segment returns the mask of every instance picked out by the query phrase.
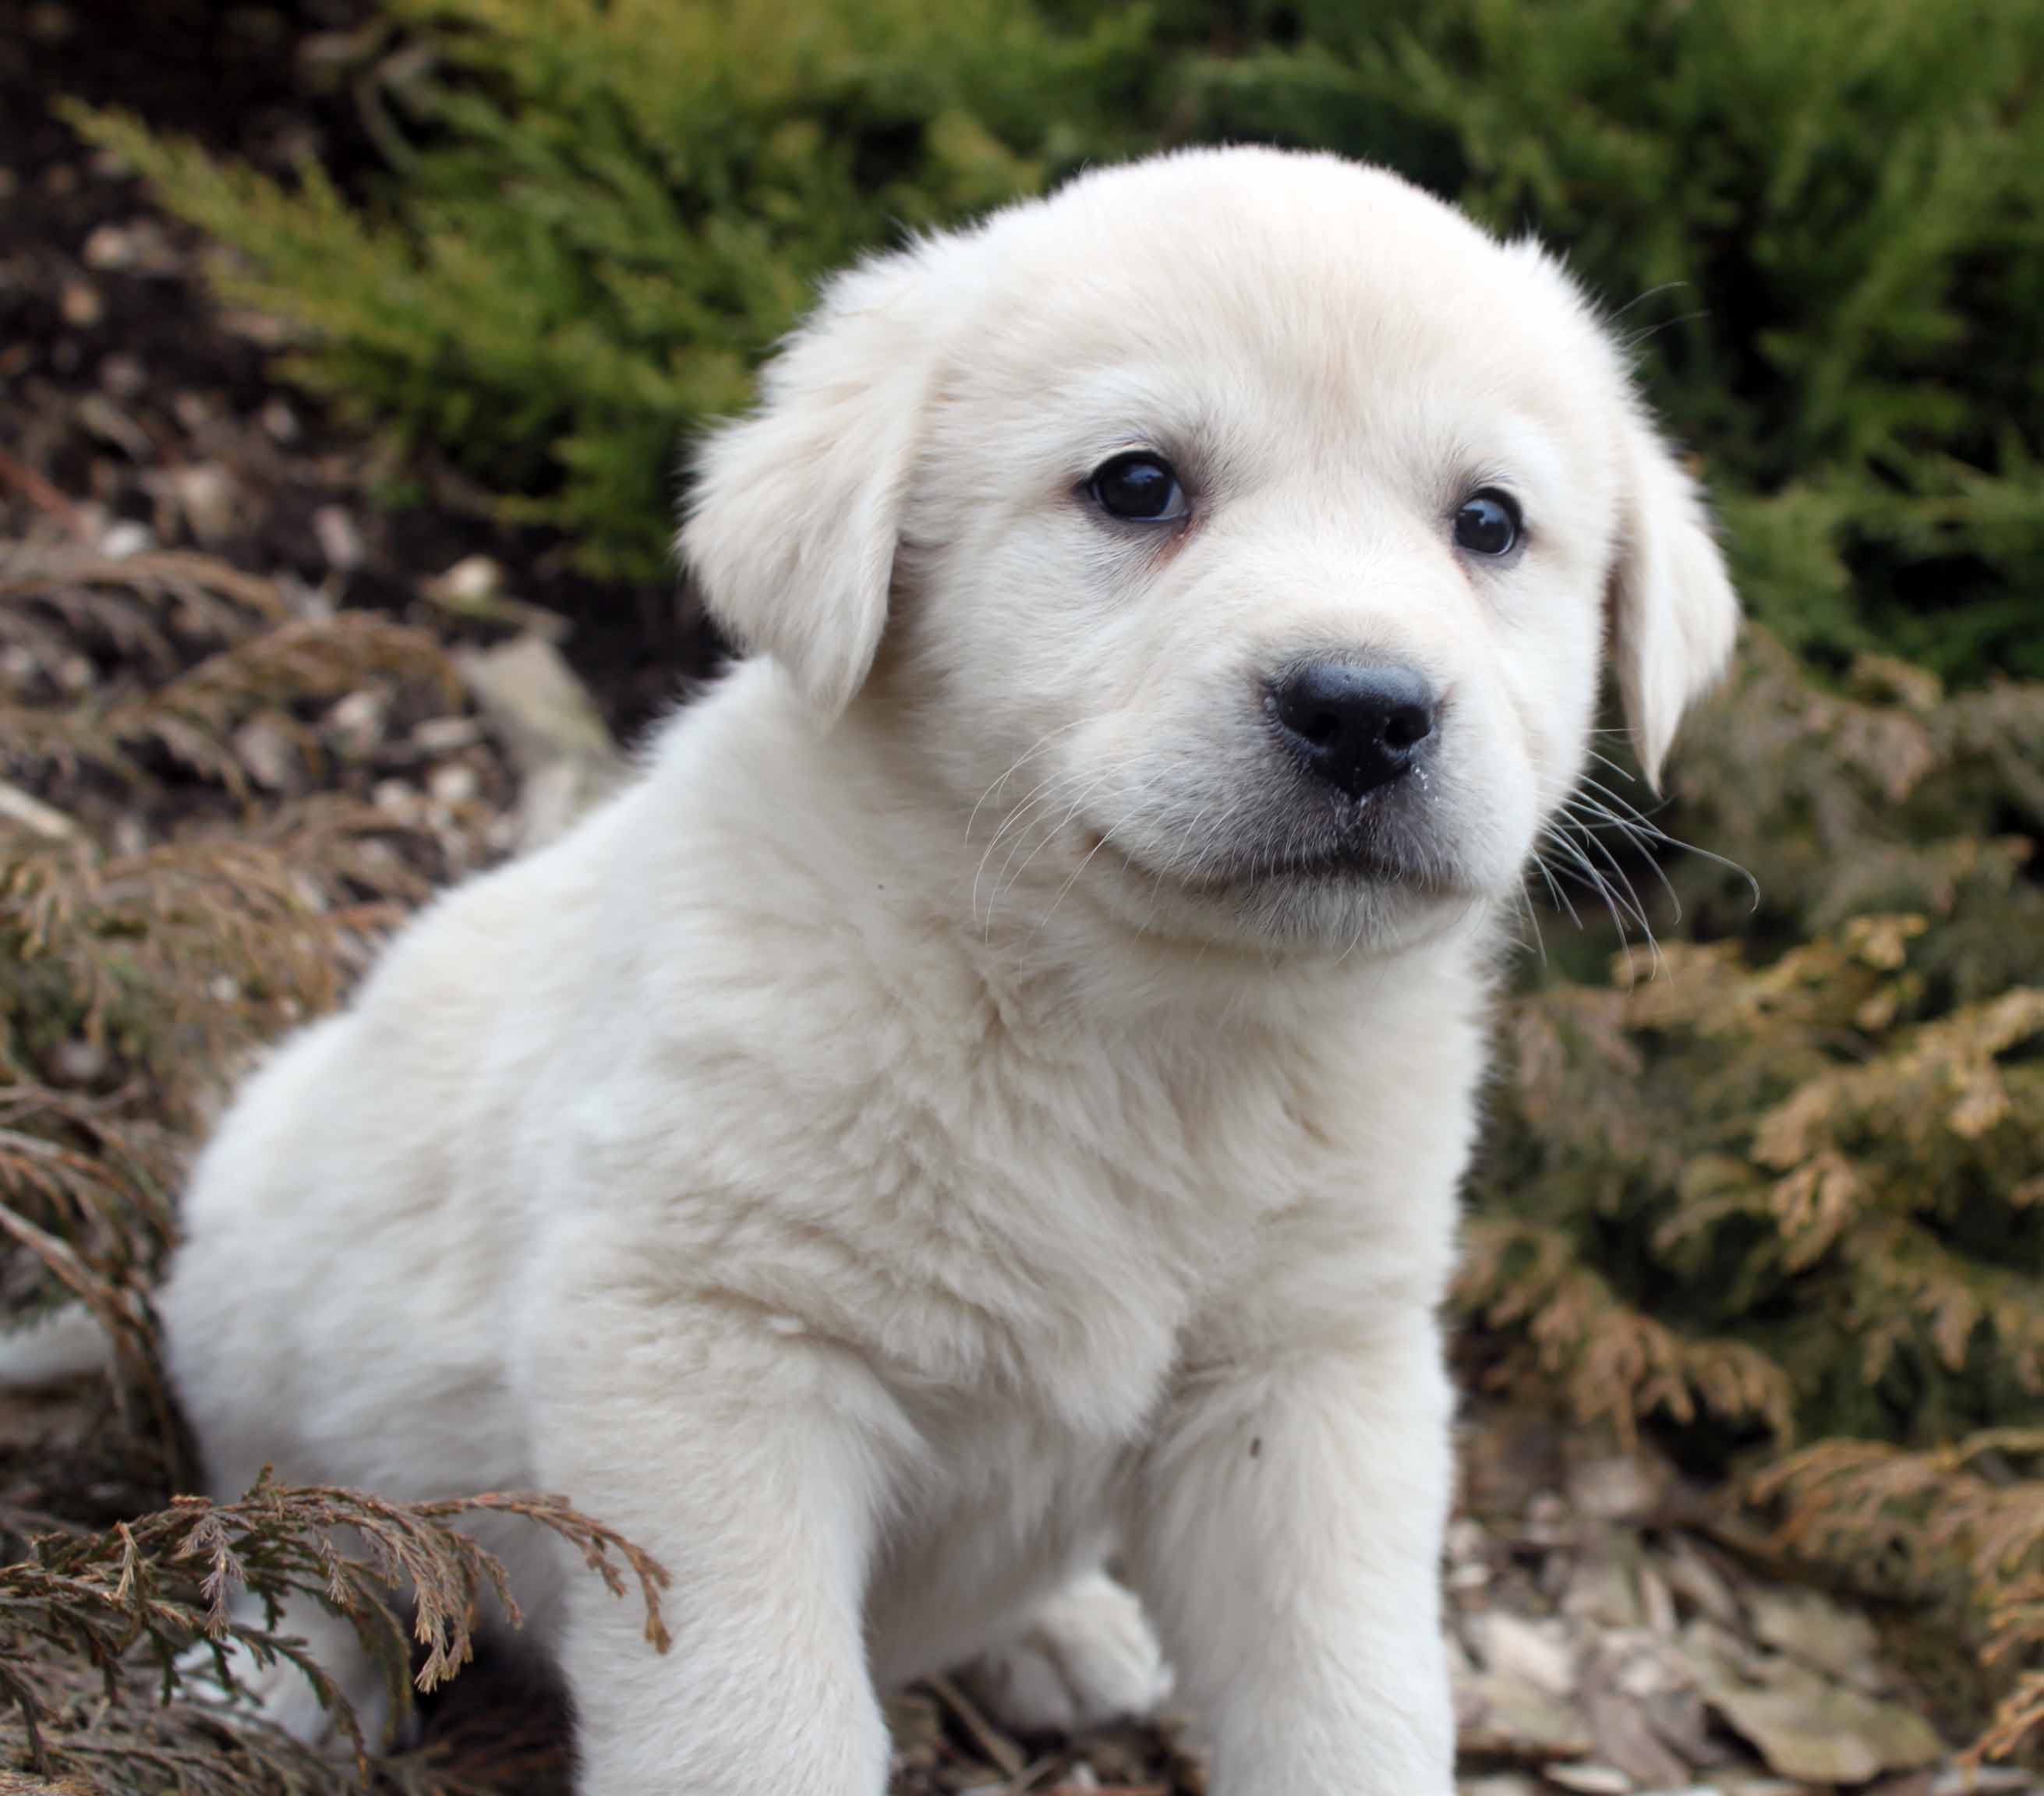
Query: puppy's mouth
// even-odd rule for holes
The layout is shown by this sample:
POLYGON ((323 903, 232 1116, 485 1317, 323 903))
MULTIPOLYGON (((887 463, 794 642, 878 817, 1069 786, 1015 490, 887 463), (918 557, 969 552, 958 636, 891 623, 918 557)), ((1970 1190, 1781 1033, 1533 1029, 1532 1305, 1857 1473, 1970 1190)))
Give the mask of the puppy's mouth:
POLYGON ((1081 849, 1089 858, 1105 852, 1116 855, 1135 873, 1172 885, 1192 895, 1222 898, 1280 887, 1399 888, 1417 896, 1451 896, 1462 888, 1437 855, 1416 852, 1413 845, 1381 842, 1350 833, 1324 842, 1249 842, 1195 852, 1186 864, 1158 865, 1128 848, 1110 831, 1089 826, 1082 831, 1081 849))
POLYGON ((1187 890, 1216 894, 1278 885, 1297 885, 1397 886, 1422 892, 1447 890, 1435 869, 1395 858, 1367 846, 1358 846, 1321 850, 1297 850, 1246 854, 1208 863, 1179 881, 1187 890))

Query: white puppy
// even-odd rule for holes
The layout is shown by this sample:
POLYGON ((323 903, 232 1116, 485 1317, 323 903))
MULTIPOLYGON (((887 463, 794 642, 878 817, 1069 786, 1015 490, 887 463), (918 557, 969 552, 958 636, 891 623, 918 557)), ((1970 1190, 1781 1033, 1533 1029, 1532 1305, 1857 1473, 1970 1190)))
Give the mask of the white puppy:
MULTIPOLYGON (((888 1772, 878 1690, 974 1660, 1017 1722, 1070 1721, 1155 1696, 1158 1670, 1132 1599, 1101 1572, 1117 1552, 1213 1745, 1217 1796, 1447 1796, 1454 1747, 1436 1587, 1452 1412, 1438 1327, 1497 955, 1531 844, 1583 768, 1606 640, 1642 759, 1657 767, 1685 703, 1726 658, 1736 608, 1695 493, 1633 398, 1623 356, 1563 274, 1388 175, 1329 159, 1247 150, 1185 154, 1105 171, 846 274, 766 372, 759 410, 709 440, 681 545, 720 620, 756 656, 663 729, 636 783, 549 850, 463 885, 402 934, 345 1013, 303 1031, 248 1084, 198 1168, 163 1308, 175 1380, 221 1491, 238 1491, 259 1468, 408 1496, 531 1485, 567 1492, 670 1569, 671 1651, 649 1648, 637 1614, 530 1533, 492 1534, 574 1693, 587 1795, 878 1796, 888 1772)), ((336 1653, 346 1637, 314 1610, 291 1619, 336 1653)))

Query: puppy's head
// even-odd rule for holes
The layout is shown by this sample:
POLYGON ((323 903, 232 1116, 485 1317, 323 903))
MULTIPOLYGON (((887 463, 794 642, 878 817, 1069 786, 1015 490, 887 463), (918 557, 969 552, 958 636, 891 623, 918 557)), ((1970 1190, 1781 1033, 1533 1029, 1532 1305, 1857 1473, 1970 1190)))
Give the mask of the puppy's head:
POLYGON ((1199 935, 1386 946, 1516 888, 1539 831, 1581 777, 1607 647, 1639 759, 1656 774, 1685 706, 1723 666, 1737 609, 1696 493, 1634 397, 1622 355, 1567 277, 1535 247, 1505 246, 1394 177, 1329 158, 1236 150, 1189 153, 1097 173, 964 234, 934 240, 844 275, 765 374, 760 410, 709 440, 681 543, 719 618, 744 646, 773 655, 820 715, 870 704, 914 750, 939 808, 977 815, 981 906, 1018 881, 1071 891, 1135 927, 1199 935))

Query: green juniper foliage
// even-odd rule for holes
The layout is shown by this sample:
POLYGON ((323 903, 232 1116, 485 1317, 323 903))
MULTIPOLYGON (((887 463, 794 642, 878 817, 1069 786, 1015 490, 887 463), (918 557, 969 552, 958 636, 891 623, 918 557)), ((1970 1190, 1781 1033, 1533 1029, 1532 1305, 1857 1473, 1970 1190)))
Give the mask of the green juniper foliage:
POLYGON ((1107 123, 1143 73, 1139 15, 1057 33, 1020 0, 963 0, 938 8, 849 0, 394 0, 390 16, 423 35, 436 55, 429 72, 387 91, 393 178, 359 209, 315 166, 292 191, 110 117, 85 127, 148 171, 171 204, 241 252, 234 290, 305 325, 313 335, 290 372, 352 411, 441 448, 505 500, 510 514, 562 526, 594 570, 655 578, 667 567, 678 458, 690 426, 746 403, 751 365, 807 307, 819 277, 876 247, 1040 186, 1048 172, 1114 141, 1107 123))
POLYGON ((1647 340, 1642 364, 1667 421, 1706 463, 1747 605, 1798 649, 1833 662, 1884 644, 1951 674, 2044 671, 2044 7, 2034 0, 1852 0, 1785 7, 1769 0, 1384 0, 1367 7, 1308 0, 1240 10, 1237 55, 1201 59, 1193 74, 1197 132, 1327 147, 1397 166, 1502 229, 1534 228, 1567 251, 1575 271, 1647 340))
MULTIPOLYGON (((2044 1417, 2044 888, 2034 875, 2044 827, 2044 685, 2005 683, 1946 697, 1934 677, 1896 662, 1862 662, 1840 693, 1814 688, 1781 646, 1759 631, 1743 646, 1727 689, 1686 728, 1676 777, 1678 828, 1750 867, 1763 896, 1722 860, 1677 855, 1665 869, 1691 938, 1622 953, 1609 983, 1542 975, 1512 1006, 1476 1197, 1484 1215, 1464 1295, 1475 1314, 1535 1352, 1588 1414, 1672 1418, 1692 1429, 1691 1453, 1719 1466, 1738 1445, 1850 1434, 1927 1448, 1969 1431, 2044 1417), (1598 1338, 1607 1324, 1636 1334, 1628 1346, 1598 1338)), ((1641 862, 1627 871, 1641 909, 1666 920, 1673 907, 1641 862)), ((1573 839, 1626 846, 1604 815, 1577 808, 1573 839)))
POLYGON ((1383 0, 1370 6, 1166 0, 1160 9, 982 0, 936 8, 840 0, 386 0, 390 21, 430 54, 386 56, 369 115, 390 167, 359 205, 313 167, 289 190, 111 117, 81 122, 151 175, 169 203, 239 251, 235 290, 308 328, 294 374, 409 439, 436 443, 520 516, 563 527, 594 568, 653 577, 665 567, 678 449, 694 424, 745 402, 750 370, 833 267, 912 228, 956 219, 1095 159, 1170 142, 1258 138, 1386 161, 1504 229, 1538 228, 1642 340, 1648 382, 1672 427, 1705 463, 1748 604, 1797 650, 1833 667, 1883 646, 1961 678, 2044 666, 2044 0, 1850 0, 1786 9, 1773 0, 1383 0))

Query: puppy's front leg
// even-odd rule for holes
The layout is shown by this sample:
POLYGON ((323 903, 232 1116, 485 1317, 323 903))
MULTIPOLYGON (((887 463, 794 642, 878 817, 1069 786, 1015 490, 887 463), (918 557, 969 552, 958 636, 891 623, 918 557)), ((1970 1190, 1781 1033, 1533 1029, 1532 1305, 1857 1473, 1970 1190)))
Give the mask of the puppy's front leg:
POLYGON ((1439 1558, 1450 1488, 1451 1398, 1432 1315, 1418 1313, 1362 1345, 1315 1349, 1250 1367, 1189 1375, 1143 1469, 1133 1542, 1137 1575, 1186 1697, 1213 1736, 1216 1796, 1446 1796, 1453 1788, 1454 1727, 1439 1614, 1439 1558))
POLYGON ((575 1707, 579 1796, 881 1796, 889 1767, 886 1732, 866 1666, 863 1610, 885 1477, 871 1424, 878 1407, 855 1369, 832 1365, 798 1340, 747 1341, 748 1319, 720 1335, 694 1320, 654 1314, 622 1331, 607 1326, 551 1372, 542 1420, 544 1475, 659 1559, 671 1576, 663 1604, 673 1643, 663 1656, 647 1643, 637 1604, 613 1598, 595 1579, 579 1575, 571 1583, 562 1659, 575 1707))

